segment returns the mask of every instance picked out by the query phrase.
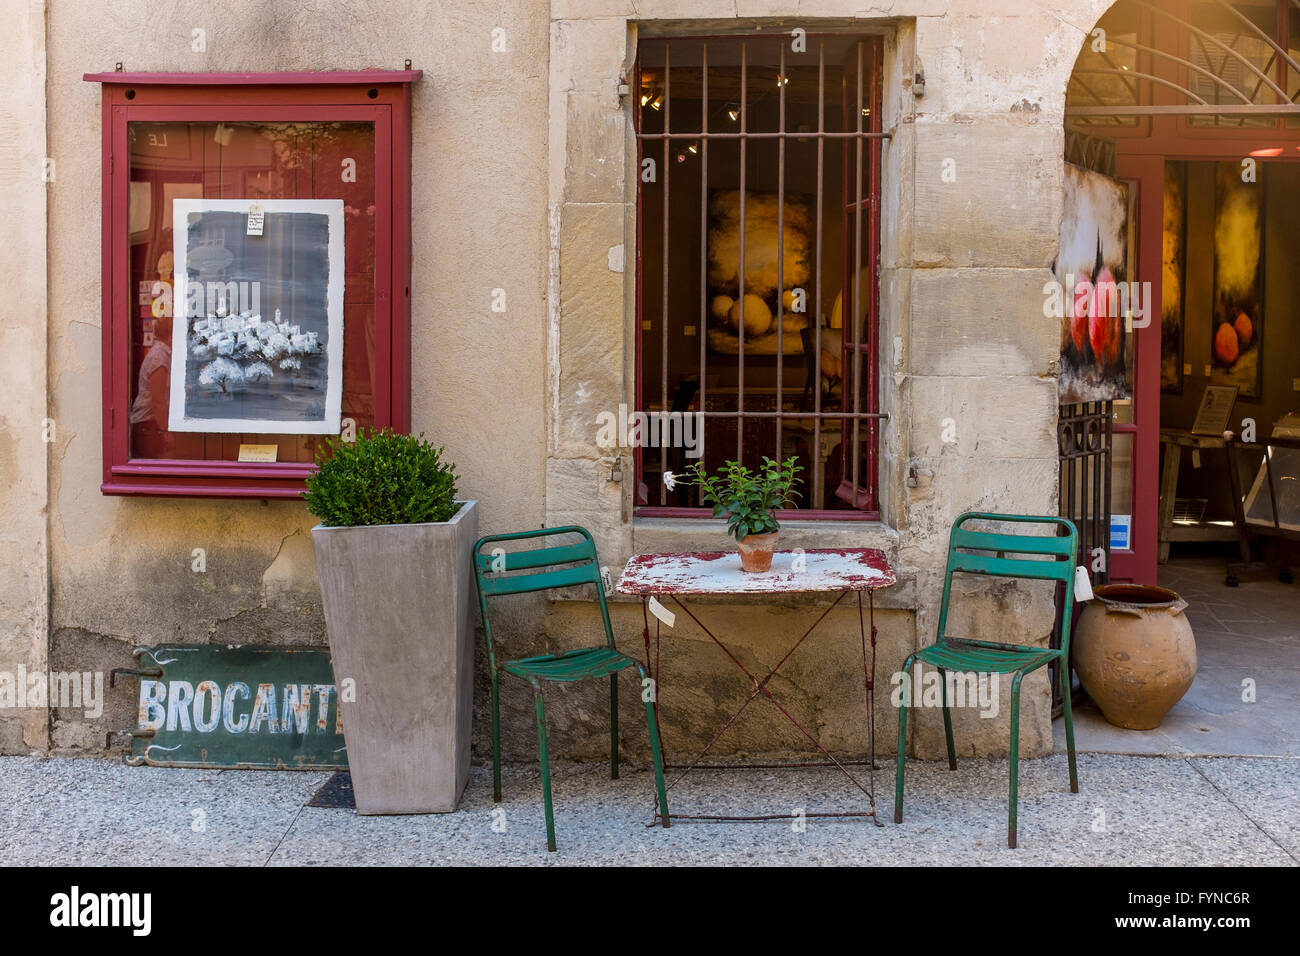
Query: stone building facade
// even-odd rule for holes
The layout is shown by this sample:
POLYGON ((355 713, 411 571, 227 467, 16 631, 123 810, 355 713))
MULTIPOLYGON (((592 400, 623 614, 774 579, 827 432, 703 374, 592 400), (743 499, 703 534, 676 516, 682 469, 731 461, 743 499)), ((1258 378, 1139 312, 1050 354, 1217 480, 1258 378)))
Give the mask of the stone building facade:
MULTIPOLYGON (((627 84, 639 38, 684 32, 843 27, 884 38, 884 64, 879 363, 883 427, 879 522, 788 521, 783 547, 881 547, 900 579, 878 598, 877 752, 890 752, 896 720, 887 683, 909 652, 934 639, 948 526, 964 510, 1057 514, 1057 324, 1042 311, 1061 220, 1065 90, 1078 50, 1107 0, 882 0, 542 0, 433 4, 413 0, 175 1, 5 0, 1 45, 9 95, 0 110, 5 295, 0 356, 8 401, 0 420, 4 557, 0 561, 0 671, 101 670, 130 665, 133 646, 171 641, 321 645, 325 631, 305 507, 292 501, 104 496, 101 492, 100 87, 81 78, 123 62, 133 71, 397 70, 407 58, 425 74, 413 90, 412 203, 412 428, 444 446, 460 472, 462 494, 480 501, 482 533, 578 523, 595 533, 603 562, 615 568, 636 552, 718 548, 722 532, 716 522, 633 516, 631 480, 611 480, 611 451, 597 445, 596 416, 631 399, 635 313, 636 154, 627 84), (492 311, 493 290, 506 290, 506 311, 492 311), (205 549, 206 571, 192 570, 193 549, 205 549), (205 29, 205 51, 192 49, 193 29, 205 29)), ((856 612, 836 609, 825 632, 790 661, 780 692, 834 752, 861 751, 863 724, 856 612)), ((729 662, 681 620, 663 647, 666 738, 702 742, 745 692, 729 662)), ((100 718, 40 707, 0 712, 0 753, 104 751, 106 733, 134 726, 133 684, 112 688, 100 718)), ((814 605, 788 599, 703 607, 745 662, 771 666, 814 605)), ((512 654, 592 640, 600 624, 594 603, 535 599, 513 604, 503 629, 512 654)), ((1020 587, 972 596, 951 627, 992 628, 1005 639, 1046 640, 1047 596, 1020 587)), ((597 691, 565 686, 551 700, 552 747, 574 757, 600 759, 608 740, 597 691)), ((777 754, 800 746, 776 711, 754 713, 723 751, 777 754)), ((1051 752, 1050 692, 1041 671, 1025 684, 1021 754, 1051 752)), ((961 753, 996 754, 1007 748, 1007 710, 994 719, 959 713, 956 730, 961 753)), ((508 685, 503 714, 508 756, 535 756, 531 695, 508 685)), ((619 642, 640 649, 641 608, 621 601, 612 608, 619 642)), ((921 713, 913 744, 918 757, 943 752, 938 714, 921 713)), ((633 752, 640 744, 638 702, 628 693, 622 724, 633 752)), ((485 669, 475 710, 486 716, 485 669)))

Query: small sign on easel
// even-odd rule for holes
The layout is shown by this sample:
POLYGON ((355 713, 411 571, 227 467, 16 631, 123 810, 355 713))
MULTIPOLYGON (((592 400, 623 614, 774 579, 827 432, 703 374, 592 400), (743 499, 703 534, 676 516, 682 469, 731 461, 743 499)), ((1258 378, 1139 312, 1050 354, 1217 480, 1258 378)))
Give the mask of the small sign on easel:
POLYGON ((1206 386, 1191 432, 1194 435, 1220 436, 1228 426, 1239 388, 1235 386, 1206 386))

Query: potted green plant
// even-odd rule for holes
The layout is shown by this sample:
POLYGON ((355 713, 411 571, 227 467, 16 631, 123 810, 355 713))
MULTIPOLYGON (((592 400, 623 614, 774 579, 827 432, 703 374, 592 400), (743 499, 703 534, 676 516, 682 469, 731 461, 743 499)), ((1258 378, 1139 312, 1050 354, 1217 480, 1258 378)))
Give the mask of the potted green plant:
POLYGON ((701 462, 687 467, 684 477, 676 478, 669 473, 665 479, 673 483, 694 484, 702 488, 704 501, 713 506, 714 517, 726 517, 728 533, 737 539, 743 570, 750 572, 769 571, 781 528, 774 512, 793 503, 801 495, 795 489, 797 472, 803 470, 794 457, 778 462, 764 456, 758 469, 753 471, 736 461, 727 461, 715 476, 708 476, 701 462))
POLYGON ((468 780, 473 687, 472 548, 478 536, 476 502, 457 499, 455 468, 427 440, 386 430, 365 432, 353 442, 330 440, 317 454, 318 470, 307 479, 306 504, 321 523, 311 529, 357 810, 363 814, 448 812, 454 810, 468 780))

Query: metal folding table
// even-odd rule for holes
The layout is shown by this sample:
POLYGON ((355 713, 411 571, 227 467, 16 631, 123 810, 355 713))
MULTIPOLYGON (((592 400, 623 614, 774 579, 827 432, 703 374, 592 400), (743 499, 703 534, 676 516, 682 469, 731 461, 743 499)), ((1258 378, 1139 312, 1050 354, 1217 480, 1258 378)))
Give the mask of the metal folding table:
MULTIPOLYGON (((649 602, 652 598, 669 600, 691 619, 752 682, 752 689, 743 704, 694 759, 685 765, 669 765, 682 772, 668 784, 669 790, 696 766, 759 695, 771 702, 830 763, 821 765, 837 767, 869 800, 870 810, 850 813, 808 812, 807 817, 871 817, 877 825, 874 797, 874 691, 876 634, 873 590, 894 585, 897 581, 882 552, 874 549, 817 549, 775 552, 771 571, 760 573, 743 572, 737 552, 700 552, 644 554, 631 557, 617 584, 618 593, 638 596, 642 599, 646 669, 653 682, 656 716, 660 697, 659 668, 659 618, 657 614, 653 657, 651 651, 649 602), (849 595, 856 595, 862 652, 867 732, 866 786, 834 756, 773 696, 768 683, 825 618, 849 595), (765 674, 757 676, 681 600, 686 595, 733 597, 821 592, 837 596, 765 674), (868 618, 864 620, 862 594, 866 591, 868 618)), ((714 814, 670 814, 668 819, 730 821, 788 820, 789 814, 766 814, 750 816, 722 816, 714 814)), ((654 821, 659 821, 660 809, 656 801, 654 821)))

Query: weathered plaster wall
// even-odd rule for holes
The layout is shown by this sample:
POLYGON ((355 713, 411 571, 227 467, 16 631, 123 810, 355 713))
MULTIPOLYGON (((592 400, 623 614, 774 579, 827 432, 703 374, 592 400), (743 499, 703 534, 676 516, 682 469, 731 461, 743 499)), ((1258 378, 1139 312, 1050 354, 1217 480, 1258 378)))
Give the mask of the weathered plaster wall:
MULTIPOLYGON (((243 0, 215 5, 205 0, 82 2, 55 3, 49 14, 49 152, 58 160, 59 182, 50 190, 50 404, 59 429, 51 460, 52 654, 80 670, 129 665, 133 645, 158 641, 320 643, 325 634, 308 528, 314 523, 302 505, 291 502, 132 499, 100 495, 100 89, 81 78, 122 61, 128 70, 191 71, 401 68, 406 57, 426 73, 413 92, 413 424, 457 461, 462 495, 479 499, 483 531, 539 525, 542 519, 546 195, 547 19, 544 4, 521 2, 446 4, 384 0, 243 0), (506 289, 508 312, 492 313, 492 290, 506 289), (206 30, 206 53, 191 52, 191 30, 206 30), (206 573, 191 571, 194 548, 206 549, 206 573), (505 30, 505 51, 492 52, 494 28, 505 30)), ((132 681, 114 690, 104 717, 92 723, 58 714, 52 735, 55 748, 102 748, 105 730, 133 727, 132 681)), ((6 417, 6 427, 40 445, 36 404, 6 417)), ((45 63, 39 43, 6 32, 6 50, 45 63)), ((32 486, 19 509, 26 524, 43 522, 38 486, 32 486)), ((44 340, 28 345, 4 350, 43 371, 44 340)), ((40 322, 42 278, 24 301, 23 322, 40 322)), ((34 138, 22 142, 24 170, 44 153, 34 138)), ((29 397, 46 393, 42 379, 27 377, 29 397)), ((26 202, 37 225, 44 220, 30 188, 26 202)), ((40 578, 44 559, 34 559, 22 572, 40 578)), ((24 444, 21 461, 36 460, 39 452, 24 444)), ((45 629, 33 610, 26 631, 45 629)), ((20 125, 44 130, 35 113, 20 125)), ((6 316, 4 335, 22 335, 6 316)), ((44 270, 37 260, 26 267, 38 278, 44 270)))
MULTIPOLYGON (((0 63, 4 63, 6 96, 0 107, 0 238, 5 254, 0 263, 0 377, 6 387, 0 412, 0 554, 0 673, 16 680, 20 665, 29 673, 46 670, 49 596, 49 554, 47 534, 47 396, 45 316, 46 310, 46 201, 57 183, 46 183, 45 10, 44 0, 23 0, 5 4, 4 30, 0 32, 0 63)), ((38 708, 0 710, 0 754, 24 753, 47 746, 48 726, 46 710, 38 708)))
MULTIPOLYGON (((127 664, 132 645, 167 640, 314 643, 324 638, 305 510, 294 503, 103 498, 99 493, 99 90, 80 75, 112 68, 197 71, 399 67, 406 56, 426 74, 414 93, 413 421, 459 463, 464 493, 481 501, 483 532, 574 522, 590 526, 611 569, 638 551, 718 546, 721 528, 691 521, 631 521, 631 482, 608 481, 612 461, 595 444, 595 415, 631 397, 633 291, 634 205, 629 103, 617 93, 638 33, 709 24, 730 29, 770 17, 792 26, 844 21, 886 37, 884 192, 882 268, 882 400, 891 417, 883 435, 883 522, 874 526, 789 523, 788 546, 881 546, 901 573, 902 585, 881 597, 876 721, 878 752, 889 753, 897 727, 887 679, 915 647, 933 640, 947 527, 965 509, 1056 512, 1055 381, 1056 330, 1040 309, 1059 224, 1064 89, 1078 46, 1107 3, 910 0, 568 0, 432 5, 409 0, 237 0, 217 8, 202 0, 59 3, 49 16, 49 135, 60 178, 50 192, 49 402, 59 430, 49 466, 52 654, 66 666, 91 669, 127 664), (207 53, 190 52, 192 28, 207 30, 207 53), (489 311, 494 288, 508 291, 507 313, 489 311), (207 549, 207 572, 191 572, 193 548, 207 549), (911 75, 924 68, 926 95, 913 98, 911 75), (491 52, 492 29, 505 30, 506 52, 491 52), (942 441, 946 418, 955 424, 955 442, 942 441)), ((838 608, 780 685, 799 715, 844 752, 861 749, 857 616, 838 608)), ((678 750, 707 739, 729 701, 744 699, 743 679, 699 631, 682 621, 663 647, 666 734, 678 750)), ((598 640, 593 604, 517 600, 501 620, 506 653, 520 654, 598 640)), ((774 664, 814 606, 777 602, 701 608, 754 667, 774 664)), ((560 689, 549 708, 556 751, 599 758, 606 747, 603 692, 585 687, 560 689)), ((1002 589, 957 617, 986 632, 1042 640, 1047 624, 1007 629, 1046 609, 1042 594, 1002 589)), ((104 730, 131 724, 129 684, 97 724, 55 719, 54 747, 99 747, 104 730)), ((529 689, 507 683, 503 714, 508 756, 536 755, 529 689)), ((1052 747, 1043 675, 1026 682, 1021 753, 1042 754, 1052 747)), ((780 715, 759 713, 721 752, 774 752, 794 746, 780 715)), ((961 752, 1006 752, 1006 708, 996 720, 958 713, 961 752)), ((633 753, 645 753, 644 717, 630 683, 623 693, 622 734, 633 753)), ((916 721, 915 752, 934 757, 943 748, 937 713, 916 721)), ((621 646, 639 647, 640 609, 619 603, 613 614, 621 646)), ((37 531, 42 479, 32 474, 24 520, 37 531)), ((475 735, 481 752, 486 736, 486 678, 481 667, 475 735)), ((19 589, 34 632, 41 588, 19 589)), ((40 581, 44 559, 21 564, 40 581)))

